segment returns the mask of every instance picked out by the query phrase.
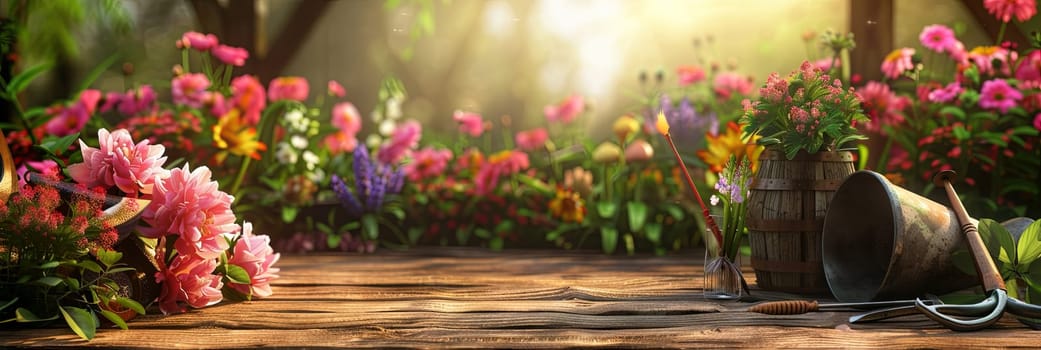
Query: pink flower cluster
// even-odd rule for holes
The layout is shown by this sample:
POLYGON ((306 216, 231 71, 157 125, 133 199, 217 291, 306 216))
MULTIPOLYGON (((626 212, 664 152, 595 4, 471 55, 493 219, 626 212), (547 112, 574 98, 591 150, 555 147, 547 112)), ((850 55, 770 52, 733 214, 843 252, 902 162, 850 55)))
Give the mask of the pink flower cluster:
POLYGON ((84 127, 89 118, 93 115, 101 98, 101 92, 97 90, 88 89, 81 92, 77 100, 68 105, 59 104, 46 108, 45 113, 51 118, 44 126, 47 133, 57 136, 66 136, 81 131, 84 127))
POLYGON ((717 97, 722 100, 728 100, 733 96, 745 96, 751 94, 754 88, 752 77, 745 76, 734 72, 724 72, 716 75, 713 84, 713 89, 717 97))
POLYGON ((983 83, 980 93, 979 105, 983 108, 1000 111, 1002 114, 1007 113, 1009 109, 1016 107, 1018 103, 1023 97, 1022 93, 1018 90, 1009 85, 1007 81, 1003 79, 993 79, 983 83))
POLYGON ((560 122, 564 124, 569 124, 583 112, 585 107, 585 102, 583 97, 579 95, 571 95, 559 104, 554 106, 546 106, 544 109, 544 114, 548 122, 560 122))
POLYGON ((706 76, 705 70, 698 66, 692 65, 685 65, 677 68, 678 83, 682 87, 688 86, 705 80, 706 76))
POLYGON ((1037 8, 1035 0, 984 0, 984 6, 987 11, 1003 22, 1010 22, 1013 16, 1021 22, 1027 21, 1037 13, 1037 8))
POLYGON ((282 100, 289 100, 302 102, 306 100, 309 94, 309 86, 307 80, 301 77, 293 76, 288 77, 279 77, 274 79, 269 83, 268 92, 268 98, 271 102, 282 100))
POLYGON ((248 51, 242 48, 221 44, 216 36, 212 34, 204 34, 196 32, 187 32, 176 42, 176 46, 181 49, 187 49, 191 48, 200 52, 208 52, 225 64, 236 66, 243 66, 249 55, 248 51))
POLYGON ((357 141, 356 134, 361 130, 361 117, 359 112, 353 104, 349 102, 342 102, 335 105, 332 110, 331 124, 339 130, 329 135, 324 139, 324 143, 329 150, 334 154, 346 152, 352 152, 357 146, 357 141))
POLYGON ((512 150, 507 150, 492 155, 486 162, 483 162, 474 177, 475 193, 478 195, 486 195, 496 188, 501 177, 517 173, 529 167, 530 163, 528 155, 522 151, 512 150))
POLYGON ((902 48, 893 51, 885 57, 884 61, 882 62, 881 69, 885 76, 890 79, 897 79, 906 71, 912 70, 915 67, 912 61, 912 57, 915 53, 915 50, 911 48, 902 48))
POLYGON ((896 126, 905 121, 903 110, 908 107, 911 103, 910 99, 904 96, 899 96, 892 91, 888 85, 873 81, 856 90, 857 96, 861 99, 865 110, 871 121, 867 125, 867 130, 874 132, 880 132, 885 136, 883 126, 896 126))
POLYGON ((453 113, 453 120, 459 124, 459 129, 460 131, 473 137, 478 137, 485 131, 486 127, 481 115, 476 113, 458 110, 453 113))
POLYGON ((219 190, 217 182, 210 179, 212 174, 206 166, 199 167, 192 171, 187 164, 181 168, 172 170, 167 178, 157 183, 152 203, 145 211, 142 217, 150 226, 141 230, 142 235, 153 238, 169 235, 177 235, 178 239, 175 246, 180 254, 193 255, 206 259, 213 259, 229 248, 225 237, 237 232, 239 228, 235 221, 235 216, 230 207, 233 201, 233 197, 219 190))
POLYGON ((413 181, 419 181, 428 178, 436 177, 443 173, 447 166, 448 161, 452 159, 453 155, 451 151, 447 149, 438 149, 431 147, 427 147, 414 152, 412 161, 404 166, 404 172, 409 179, 413 181))
POLYGON ((791 98, 788 94, 789 83, 786 79, 782 79, 778 73, 774 72, 769 75, 765 85, 760 88, 760 96, 766 101, 770 103, 775 103, 790 102, 791 98))
POLYGON ((272 266, 280 259, 280 254, 274 252, 270 244, 270 237, 266 235, 254 235, 251 223, 245 222, 242 227, 242 232, 227 263, 243 268, 250 277, 250 283, 246 284, 233 282, 227 283, 231 288, 246 296, 263 298, 271 295, 270 282, 279 277, 277 274, 281 269, 272 266))
POLYGON ((161 145, 150 145, 148 140, 144 140, 135 144, 127 130, 119 129, 111 133, 105 129, 98 130, 99 148, 93 148, 88 146, 80 139, 80 146, 84 162, 68 166, 68 173, 75 181, 90 187, 101 186, 107 188, 114 186, 127 195, 136 197, 140 194, 152 194, 154 185, 157 179, 166 177, 169 173, 161 167, 167 159, 163 155, 165 148, 161 145))
POLYGON ((386 165, 391 165, 399 162, 418 146, 418 143, 422 135, 422 127, 417 121, 409 121, 404 123, 395 129, 390 138, 380 149, 377 155, 377 159, 382 163, 386 165))
POLYGON ((538 128, 530 130, 517 132, 515 138, 515 142, 518 148, 525 151, 535 151, 543 149, 548 139, 548 131, 544 128, 538 128))
POLYGON ((154 112, 157 106, 156 101, 156 93, 150 85, 144 85, 136 89, 129 90, 123 94, 115 92, 110 92, 105 95, 105 101, 100 108, 100 112, 106 112, 114 108, 125 116, 133 116, 142 113, 149 113, 154 112))

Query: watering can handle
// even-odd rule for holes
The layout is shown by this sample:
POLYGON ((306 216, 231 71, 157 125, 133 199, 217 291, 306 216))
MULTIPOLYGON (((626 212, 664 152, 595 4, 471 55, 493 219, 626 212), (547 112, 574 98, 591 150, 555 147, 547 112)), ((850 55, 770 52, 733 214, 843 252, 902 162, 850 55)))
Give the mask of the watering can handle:
POLYGON ((949 200, 969 246, 977 273, 986 292, 1006 289, 1004 282, 985 245, 975 225, 971 222, 966 210, 951 183, 956 174, 950 170, 945 170, 938 173, 933 179, 935 184, 945 189, 949 200))

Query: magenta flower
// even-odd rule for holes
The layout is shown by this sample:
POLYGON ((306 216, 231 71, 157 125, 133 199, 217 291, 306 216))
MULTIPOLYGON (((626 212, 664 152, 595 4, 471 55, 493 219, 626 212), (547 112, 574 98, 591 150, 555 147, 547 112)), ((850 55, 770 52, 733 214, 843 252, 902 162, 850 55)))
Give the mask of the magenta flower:
POLYGON ((181 38, 176 43, 177 48, 182 49, 187 48, 191 48, 201 52, 208 51, 219 44, 218 39, 214 34, 204 34, 192 31, 184 33, 181 38))
POLYGON ((862 100, 865 112, 869 116, 870 121, 867 125, 867 130, 884 134, 883 125, 895 126, 904 122, 903 110, 911 105, 911 101, 906 97, 901 97, 892 92, 888 85, 875 81, 871 81, 856 91, 856 95, 862 100))
POLYGON ((193 108, 198 108, 202 107, 208 97, 207 90, 211 83, 205 75, 200 73, 189 73, 175 77, 171 83, 171 91, 174 104, 187 106, 193 108))
POLYGON ((341 84, 334 80, 329 80, 328 85, 327 83, 328 92, 331 96, 335 96, 341 98, 345 97, 346 93, 345 89, 341 84))
POLYGON ((518 148, 525 151, 536 151, 542 149, 548 139, 548 131, 544 128, 537 128, 535 129, 518 132, 515 136, 515 142, 518 148))
POLYGON ((1018 53, 999 46, 982 46, 974 48, 968 52, 967 56, 977 67, 981 75, 992 75, 1000 73, 1007 75, 1011 75, 1011 71, 1010 62, 1015 62, 1018 58, 1018 53))
POLYGON ((80 131, 85 127, 86 123, 96 110, 98 103, 101 98, 101 92, 97 90, 89 89, 81 92, 77 100, 69 105, 57 105, 47 108, 45 113, 52 118, 43 126, 47 132, 55 136, 66 136, 80 131))
POLYGON ((249 56, 249 52, 243 48, 235 47, 220 44, 211 49, 211 53, 219 60, 225 64, 236 66, 243 66, 246 60, 249 56))
POLYGON ((377 157, 380 162, 386 165, 390 165, 395 164, 402 160, 411 150, 416 148, 422 135, 422 127, 417 121, 408 121, 395 129, 390 138, 382 147, 379 151, 377 157))
POLYGON ((39 174, 46 178, 57 179, 61 171, 61 169, 57 163, 53 160, 48 160, 38 161, 40 162, 32 161, 26 161, 16 169, 16 171, 18 178, 18 188, 21 188, 27 184, 27 176, 30 170, 39 174))
POLYGON ((958 82, 952 82, 942 88, 934 90, 929 93, 927 97, 929 101, 937 103, 945 103, 949 102, 953 100, 964 90, 958 82))
POLYGON ((146 209, 142 217, 149 226, 141 228, 141 234, 147 237, 156 238, 172 234, 178 236, 175 246, 180 254, 197 256, 210 259, 219 257, 221 253, 228 249, 228 243, 224 236, 236 233, 240 229, 235 222, 235 216, 230 207, 234 197, 220 190, 216 181, 211 181, 211 171, 204 166, 191 171, 186 163, 183 168, 171 170, 169 177, 156 183, 153 201, 146 209))
POLYGON ((1021 22, 1027 21, 1037 13, 1037 8, 1034 0, 984 0, 984 6, 988 12, 1003 22, 1010 22, 1013 15, 1021 22))
POLYGON ((888 79, 898 79, 903 72, 913 69, 912 57, 916 51, 911 48, 901 48, 893 51, 886 56, 881 66, 881 70, 888 79))
POLYGON ((1019 100, 1023 98, 1022 93, 1008 84, 1004 79, 993 79, 983 83, 980 93, 979 105, 986 109, 997 110, 1004 114, 1010 109, 1016 106, 1019 100))
POLYGON ((957 40, 953 30, 943 25, 936 24, 934 25, 930 25, 925 27, 919 36, 920 41, 923 46, 933 51, 940 53, 946 52, 956 44, 957 40))
POLYGON ((202 258, 188 254, 181 254, 175 257, 167 267, 164 249, 157 249, 156 261, 159 267, 159 271, 155 273, 155 281, 161 285, 161 291, 157 301, 162 312, 166 315, 186 312, 181 303, 186 303, 193 308, 201 308, 219 303, 223 298, 221 290, 222 286, 221 276, 212 274, 218 265, 217 258, 202 258))
POLYGON ((678 84, 682 87, 689 86, 689 85, 703 81, 706 77, 706 72, 701 67, 690 65, 684 65, 677 68, 678 84))
POLYGON ((1033 121, 1033 125, 1037 130, 1041 131, 1041 113, 1038 113, 1035 117, 1033 121))
POLYGON ((239 109, 243 114, 244 119, 249 123, 254 125, 258 123, 260 119, 262 111, 266 106, 266 97, 264 88, 254 75, 243 75, 235 78, 231 81, 232 98, 231 107, 239 109))
POLYGON ((269 84, 268 94, 269 101, 288 100, 298 101, 302 102, 306 100, 309 94, 309 86, 307 80, 302 77, 292 76, 290 77, 279 77, 272 80, 269 84))
POLYGON ((241 267, 250 275, 250 284, 242 284, 231 282, 227 283, 230 287, 247 296, 264 298, 271 295, 270 282, 278 277, 279 268, 273 267, 281 255, 274 252, 270 244, 270 237, 266 235, 253 235, 252 230, 252 224, 246 221, 242 226, 242 233, 235 245, 234 251, 228 260, 229 264, 241 267))
POLYGON ((1015 73, 1015 78, 1020 81, 1023 87, 1028 88, 1034 88, 1041 87, 1041 49, 1032 51, 1020 61, 1015 73))
POLYGON ((426 147, 413 153, 413 161, 404 166, 403 171, 408 178, 413 181, 419 181, 426 178, 436 177, 443 173, 449 161, 453 156, 452 152, 446 149, 436 149, 432 147, 426 147))
POLYGON ((106 128, 98 130, 99 148, 93 148, 86 145, 81 138, 80 143, 83 162, 68 166, 68 173, 73 180, 90 188, 101 186, 107 188, 116 187, 121 191, 131 196, 137 196, 138 193, 149 194, 153 193, 154 182, 159 178, 167 177, 169 172, 161 167, 167 158, 163 155, 165 148, 161 145, 149 145, 149 140, 143 140, 136 144, 132 140, 130 133, 125 129, 119 129, 110 133, 106 128))
POLYGON ((748 95, 752 93, 754 86, 751 78, 734 72, 724 72, 719 74, 714 78, 713 89, 717 97, 722 100, 727 100, 736 95, 740 96, 744 95, 748 95))
POLYGON ((468 134, 473 137, 478 137, 484 132, 484 122, 481 115, 476 113, 468 112, 458 110, 453 113, 453 120, 459 124, 459 130, 464 133, 468 134))
POLYGON ((544 113, 548 122, 556 122, 558 121, 565 124, 568 124, 574 120, 577 116, 583 112, 585 105, 583 97, 579 95, 571 95, 557 106, 548 106, 544 107, 544 113))
POLYGON ((960 64, 967 64, 969 57, 968 52, 965 48, 964 44, 958 40, 954 40, 949 47, 945 48, 946 51, 952 60, 960 64))

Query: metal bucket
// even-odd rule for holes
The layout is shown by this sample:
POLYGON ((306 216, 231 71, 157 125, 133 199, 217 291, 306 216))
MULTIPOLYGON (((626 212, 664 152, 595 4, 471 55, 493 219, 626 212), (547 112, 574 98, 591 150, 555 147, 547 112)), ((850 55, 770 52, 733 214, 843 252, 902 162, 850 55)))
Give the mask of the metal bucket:
POLYGON ((951 260, 955 251, 967 247, 954 213, 951 209, 893 184, 881 175, 871 171, 858 171, 847 178, 835 193, 825 218, 822 237, 822 257, 827 283, 836 299, 846 302, 879 301, 920 297, 927 293, 941 294, 977 285, 978 279, 957 269, 951 260))

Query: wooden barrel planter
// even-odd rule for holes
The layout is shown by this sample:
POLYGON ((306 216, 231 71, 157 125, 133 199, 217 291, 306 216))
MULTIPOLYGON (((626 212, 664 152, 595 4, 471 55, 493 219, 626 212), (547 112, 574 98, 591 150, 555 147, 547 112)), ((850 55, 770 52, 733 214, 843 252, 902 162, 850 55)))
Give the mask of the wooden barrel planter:
POLYGON ((751 187, 746 223, 748 228, 751 253, 751 263, 755 271, 758 286, 763 289, 803 294, 826 294, 828 290, 822 263, 821 236, 825 215, 832 196, 846 177, 854 172, 853 155, 849 152, 821 152, 813 154, 799 152, 794 159, 788 160, 782 151, 777 149, 767 149, 759 156, 759 169, 751 187))

